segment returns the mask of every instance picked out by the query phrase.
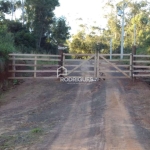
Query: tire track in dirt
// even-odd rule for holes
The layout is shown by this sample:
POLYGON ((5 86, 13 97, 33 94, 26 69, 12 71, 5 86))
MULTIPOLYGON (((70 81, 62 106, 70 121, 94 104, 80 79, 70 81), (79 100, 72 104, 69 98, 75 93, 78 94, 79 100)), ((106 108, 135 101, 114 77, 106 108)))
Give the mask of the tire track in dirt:
MULTIPOLYGON (((100 101, 100 99, 93 99, 91 91, 91 86, 95 86, 97 84, 89 83, 85 83, 79 85, 78 93, 76 97, 71 111, 67 121, 64 125, 59 135, 56 139, 55 142, 47 149, 54 150, 85 150, 89 149, 90 150, 103 149, 104 144, 100 142, 102 134, 101 135, 104 125, 104 123, 103 118, 98 117, 97 121, 95 118, 95 121, 90 121, 92 120, 92 116, 94 112, 95 108, 92 111, 92 102, 100 101)), ((83 72, 90 69, 85 65, 81 68, 83 72)), ((85 73, 82 74, 85 75, 85 73)))
POLYGON ((122 87, 117 87, 112 80, 107 80, 107 86, 106 97, 107 109, 105 113, 105 128, 106 144, 105 150, 144 150, 138 141, 138 138, 135 131, 134 126, 134 125, 131 121, 130 116, 122 101, 121 92, 120 94, 119 88, 121 88, 122 87))

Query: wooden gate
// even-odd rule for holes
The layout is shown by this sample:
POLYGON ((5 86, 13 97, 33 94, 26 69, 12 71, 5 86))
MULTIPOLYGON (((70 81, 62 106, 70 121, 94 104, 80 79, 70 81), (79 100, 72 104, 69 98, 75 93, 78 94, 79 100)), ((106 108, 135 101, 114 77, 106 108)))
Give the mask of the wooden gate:
POLYGON ((112 54, 110 58, 110 54, 99 54, 98 52, 97 60, 98 58, 97 62, 98 66, 97 72, 98 70, 97 74, 98 78, 104 78, 102 79, 111 78, 132 78, 132 65, 133 59, 131 58, 133 58, 132 54, 124 54, 124 59, 120 59, 120 54, 112 54))
POLYGON ((67 54, 63 53, 63 62, 62 66, 64 66, 67 70, 67 74, 68 78, 69 76, 78 77, 96 77, 96 72, 95 59, 95 57, 96 59, 95 54, 67 54))
MULTIPOLYGON (((40 78, 44 79, 57 78, 58 68, 62 67, 66 68, 67 72, 67 76, 90 77, 107 79, 112 78, 146 78, 146 80, 149 80, 150 74, 150 55, 141 55, 125 54, 123 55, 123 59, 120 59, 120 54, 101 54, 97 52, 94 54, 68 54, 62 53, 59 55, 53 55, 31 54, 9 54, 9 58, 10 62, 9 67, 9 72, 13 74, 12 75, 9 79, 15 79, 36 78, 40 78)), ((59 73, 62 73, 62 68, 59 73)))

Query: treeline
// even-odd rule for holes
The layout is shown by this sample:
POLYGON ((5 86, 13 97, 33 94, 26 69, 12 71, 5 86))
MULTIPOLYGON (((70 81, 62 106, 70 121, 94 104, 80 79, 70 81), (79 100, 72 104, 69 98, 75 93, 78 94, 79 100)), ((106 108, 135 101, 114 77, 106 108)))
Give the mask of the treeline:
POLYGON ((104 8, 104 12, 106 12, 105 16, 108 20, 107 24, 107 28, 103 29, 99 27, 90 27, 84 24, 81 24, 81 30, 76 34, 72 36, 71 41, 67 42, 69 43, 70 51, 76 53, 92 53, 96 50, 100 50, 103 53, 109 53, 110 43, 110 39, 112 39, 112 45, 113 53, 120 53, 121 41, 122 16, 122 14, 118 15, 118 13, 119 9, 121 13, 124 4, 125 9, 125 15, 124 32, 125 30, 124 39, 124 52, 126 53, 130 53, 131 51, 132 45, 136 44, 138 54, 150 54, 150 3, 145 0, 143 0, 136 2, 126 0, 123 5, 123 1, 118 2, 120 3, 115 3, 115 1, 110 1, 106 4, 104 8))
POLYGON ((55 8, 59 6, 59 4, 58 0, 14 0, 3 0, 1 1, 0 2, 0 40, 0 52, 1 56, 6 56, 6 53, 9 53, 13 51, 19 51, 27 53, 36 52, 45 53, 43 52, 49 53, 53 53, 53 54, 57 53, 57 45, 60 44, 64 44, 66 41, 70 36, 69 32, 70 28, 66 22, 66 20, 64 17, 58 18, 56 18, 54 12, 53 12, 55 8), (16 18, 17 13, 15 12, 20 11, 20 18, 16 18), (6 20, 6 18, 9 14, 10 18, 6 20))

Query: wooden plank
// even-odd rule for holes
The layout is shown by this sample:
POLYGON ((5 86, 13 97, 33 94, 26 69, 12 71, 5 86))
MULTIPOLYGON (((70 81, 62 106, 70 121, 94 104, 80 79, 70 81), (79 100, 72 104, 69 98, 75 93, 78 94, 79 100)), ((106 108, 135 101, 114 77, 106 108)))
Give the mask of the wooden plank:
POLYGON ((150 68, 150 66, 132 66, 135 68, 150 68))
POLYGON ((121 78, 119 79, 126 78, 125 76, 108 76, 110 77, 104 76, 100 76, 97 78, 108 79, 117 79, 121 78))
MULTIPOLYGON (((111 73, 120 73, 120 71, 114 70, 98 70, 102 73, 106 73, 104 72, 111 73)), ((131 71, 129 70, 125 70, 122 72, 128 73, 131 71)))
POLYGON ((80 64, 76 67, 68 74, 66 75, 68 75, 74 71, 85 63, 87 62, 94 57, 94 55, 89 58, 90 59, 85 60, 80 64))
MULTIPOLYGON (((12 58, 9 58, 9 60, 33 60, 34 62, 35 58, 14 58, 16 59, 12 58)), ((35 60, 40 61, 60 61, 60 59, 46 59, 38 58, 35 60)))
POLYGON ((137 60, 132 62, 136 63, 150 63, 150 61, 137 60))
MULTIPOLYGON (((78 70, 73 72, 79 73, 83 73, 84 72, 89 73, 93 73, 95 71, 86 71, 78 70)), ((69 73, 69 70, 67 70, 69 74, 71 71, 69 73)))
POLYGON ((133 56, 131 52, 130 57, 130 77, 133 78, 133 56))
POLYGON ((96 53, 95 51, 94 63, 94 77, 96 77, 96 53))
POLYGON ((59 55, 51 55, 47 54, 49 55, 41 54, 18 54, 12 53, 14 54, 9 54, 9 56, 27 56, 36 57, 34 56, 41 57, 62 57, 59 55))
POLYGON ((34 79, 36 77, 36 73, 37 67, 36 68, 37 62, 36 58, 37 60, 37 56, 35 56, 34 65, 35 65, 34 68, 34 79))
MULTIPOLYGON (((67 64, 69 65, 65 64, 65 67, 75 67, 79 65, 71 65, 67 64)), ((85 65, 88 67, 94 67, 94 65, 85 65)))
POLYGON ((49 77, 35 77, 37 78, 31 77, 10 77, 7 79, 57 79, 57 77, 55 76, 51 76, 49 77))
POLYGON ((113 64, 111 63, 105 58, 101 55, 100 56, 102 59, 103 57, 103 61, 104 60, 109 64, 115 68, 128 78, 131 78, 119 68, 113 64))
POLYGON ((63 53, 63 61, 62 66, 65 66, 65 59, 66 61, 65 57, 65 53, 63 53))
POLYGON ((7 71, 10 72, 34 72, 32 73, 37 72, 57 72, 57 70, 14 70, 16 71, 12 70, 7 71))
POLYGON ((132 72, 150 72, 150 70, 135 70, 132 72))
MULTIPOLYGON (((100 54, 102 56, 110 56, 110 54, 100 54)), ((111 54, 113 56, 120 56, 122 54, 111 54)), ((130 54, 123 54, 123 56, 130 56, 130 54)))
POLYGON ((111 62, 121 62, 126 61, 130 61, 130 59, 121 59, 123 60, 117 59, 110 59, 112 60, 108 59, 106 60, 109 60, 111 62))
POLYGON ((75 61, 82 62, 86 60, 84 59, 65 59, 65 62, 75 61))
POLYGON ((66 54, 65 52, 65 56, 92 56, 94 54, 66 54))
POLYGON ((97 60, 96 64, 97 66, 97 76, 96 77, 100 76, 99 75, 100 66, 99 65, 99 57, 100 59, 99 55, 99 51, 97 55, 97 60))
MULTIPOLYGON (((16 69, 15 64, 15 56, 13 56, 12 64, 14 65, 12 67, 13 71, 17 70, 16 69)), ((12 75, 14 77, 15 77, 15 73, 14 71, 12 75)))
POLYGON ((150 74, 133 74, 134 77, 150 77, 150 74))
POLYGON ((150 55, 133 55, 133 57, 150 57, 150 55))
POLYGON ((9 66, 26 66, 35 67, 33 66, 42 67, 58 67, 60 65, 44 65, 40 64, 42 65, 38 64, 37 65, 31 64, 13 64, 15 65, 9 64, 9 66))

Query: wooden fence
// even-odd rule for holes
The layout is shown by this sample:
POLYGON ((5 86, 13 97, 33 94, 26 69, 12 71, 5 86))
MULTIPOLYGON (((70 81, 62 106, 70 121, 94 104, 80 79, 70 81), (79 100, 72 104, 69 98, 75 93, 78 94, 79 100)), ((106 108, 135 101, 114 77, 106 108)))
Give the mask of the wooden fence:
POLYGON ((90 54, 65 54, 64 52, 63 57, 63 61, 62 65, 67 68, 68 74, 70 76, 75 74, 79 76, 83 76, 80 74, 83 73, 83 72, 87 74, 87 76, 90 72, 91 74, 91 76, 95 76, 95 70, 94 72, 96 65, 89 63, 87 63, 91 60, 95 61, 94 60, 94 56, 96 55, 90 54), (86 63, 86 67, 90 68, 91 70, 88 69, 83 71, 82 68, 83 64, 84 66, 86 63), (67 55, 68 56, 72 57, 70 59, 66 59, 67 55))
MULTIPOLYGON (((90 73, 93 77, 104 78, 101 74, 102 73, 107 74, 120 73, 123 75, 115 76, 110 76, 110 75, 104 77, 108 78, 134 78, 132 77, 141 78, 150 77, 150 55, 141 55, 125 54, 123 55, 123 59, 120 59, 120 54, 112 54, 110 58, 110 54, 98 54, 100 53, 92 54, 68 54, 62 53, 59 55, 52 55, 30 54, 9 54, 10 66, 9 72, 13 74, 12 75, 9 79, 14 79, 35 78, 43 78, 47 79, 52 78, 57 78, 57 68, 61 66, 62 66, 66 67, 68 71, 68 75, 72 74, 73 73, 81 76, 81 72, 83 72, 80 67, 84 65, 84 63, 90 61, 94 63, 89 63, 85 65, 91 69, 86 70, 85 72, 89 74, 90 73), (105 63, 110 65, 110 68, 105 68, 105 63), (104 63, 102 65, 102 62, 106 62, 104 63), (66 58, 66 57, 70 57, 71 58, 66 58), (72 63, 72 62, 76 62, 77 63, 72 63)), ((59 71, 62 72, 62 70, 59 71)))
POLYGON ((144 78, 146 77, 150 77, 150 55, 133 55, 133 76, 136 77, 140 77, 144 78))
POLYGON ((60 60, 61 55, 51 55, 33 54, 9 54, 9 58, 10 62, 9 67, 10 67, 9 72, 12 73, 12 77, 9 77, 9 79, 14 79, 35 78, 55 78, 57 77, 56 74, 58 66, 59 66, 60 60), (42 77, 39 75, 38 74, 41 73, 48 73, 46 74, 54 73, 53 77, 52 75, 44 76, 42 74, 42 77), (45 68, 46 68, 46 70, 42 70, 45 68), (19 75, 17 74, 18 72, 19 74, 19 75), (21 74, 22 73, 24 74, 21 74), (27 76, 24 76, 25 75, 27 76))

